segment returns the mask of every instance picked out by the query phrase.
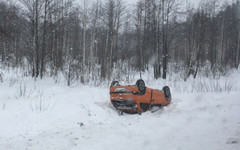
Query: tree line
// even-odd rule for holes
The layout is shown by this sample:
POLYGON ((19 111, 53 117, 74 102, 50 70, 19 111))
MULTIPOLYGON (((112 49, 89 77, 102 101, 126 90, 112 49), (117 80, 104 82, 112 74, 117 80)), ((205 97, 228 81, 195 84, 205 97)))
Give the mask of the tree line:
POLYGON ((169 66, 173 65, 184 68, 185 74, 184 79, 186 80, 191 74, 196 78, 199 70, 206 66, 210 66, 212 72, 223 72, 226 67, 238 68, 239 64, 240 38, 240 2, 237 0, 230 4, 220 4, 218 0, 210 0, 199 4, 198 8, 194 8, 191 4, 183 5, 176 0, 139 0, 134 6, 130 7, 122 0, 83 0, 80 4, 73 0, 19 0, 18 3, 12 3, 1 0, 0 5, 0 62, 2 67, 19 67, 25 69, 26 75, 30 75, 35 78, 42 78, 48 75, 55 76, 62 72, 67 79, 69 85, 75 81, 79 81, 83 83, 93 80, 111 80, 114 70, 125 72, 134 71, 142 72, 147 71, 150 67, 154 68, 154 78, 161 78, 166 79, 169 72, 169 66))

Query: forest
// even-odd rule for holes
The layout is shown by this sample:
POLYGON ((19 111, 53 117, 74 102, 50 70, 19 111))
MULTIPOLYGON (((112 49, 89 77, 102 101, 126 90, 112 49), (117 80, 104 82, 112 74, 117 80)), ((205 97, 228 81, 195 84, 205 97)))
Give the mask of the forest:
POLYGON ((155 79, 161 78, 167 79, 169 73, 179 71, 183 72, 182 79, 186 81, 189 76, 197 77, 199 72, 204 71, 212 74, 215 78, 218 74, 224 75, 228 69, 239 68, 240 34, 240 4, 239 0, 232 3, 221 3, 217 0, 202 1, 196 9, 191 3, 183 5, 179 0, 139 0, 134 6, 129 6, 122 0, 93 0, 95 1, 83 0, 81 4, 73 0, 17 0, 17 2, 0 0, 0 68, 20 68, 24 72, 24 76, 31 76, 36 79, 48 76, 52 77, 61 74, 66 78, 68 86, 77 81, 86 84, 90 81, 96 81, 101 82, 120 78, 122 75, 128 79, 131 72, 137 72, 141 75, 142 72, 151 71, 155 79))
POLYGON ((240 0, 0 0, 0 150, 146 150, 240 150, 240 66, 240 0))

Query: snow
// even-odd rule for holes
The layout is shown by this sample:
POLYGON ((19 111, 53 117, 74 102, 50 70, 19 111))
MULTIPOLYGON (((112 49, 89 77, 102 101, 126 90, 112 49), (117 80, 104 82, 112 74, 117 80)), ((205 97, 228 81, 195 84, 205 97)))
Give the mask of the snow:
MULTIPOLYGON (((10 71, 4 71, 4 82, 0 84, 0 150, 17 150, 21 149, 30 150, 63 150, 96 149, 113 150, 132 149, 155 150, 163 149, 180 150, 200 150, 204 149, 219 150, 224 150, 228 149, 235 150, 240 150, 240 117, 239 113, 240 107, 240 90, 239 71, 235 72, 232 76, 235 86, 229 91, 217 92, 192 90, 193 82, 201 84, 200 80, 196 81, 189 79, 186 83, 175 78, 164 83, 162 80, 154 80, 145 75, 143 79, 145 80, 147 86, 155 88, 162 88, 165 84, 169 85, 172 91, 173 100, 171 104, 153 113, 149 111, 140 115, 136 114, 134 115, 124 114, 120 116, 110 103, 108 85, 104 84, 99 87, 80 85, 75 85, 68 87, 62 78, 53 80, 53 78, 47 78, 35 81, 29 77, 23 77, 21 73, 10 71)), ((225 83, 226 78, 222 78, 219 82, 225 83)), ((207 84, 211 79, 205 79, 207 84)))

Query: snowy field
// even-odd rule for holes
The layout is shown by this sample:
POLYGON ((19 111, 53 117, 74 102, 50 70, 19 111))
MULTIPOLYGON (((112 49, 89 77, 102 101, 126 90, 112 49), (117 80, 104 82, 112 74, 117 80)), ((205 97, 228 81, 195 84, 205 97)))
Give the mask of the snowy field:
MULTIPOLYGON (((172 92, 173 100, 170 105, 154 113, 149 111, 140 115, 134 115, 124 114, 120 116, 110 103, 109 96, 109 89, 106 83, 97 87, 92 86, 76 85, 69 87, 60 79, 47 78, 35 81, 29 77, 22 77, 19 73, 9 72, 4 72, 3 83, 0 83, 0 150, 97 150, 132 150, 136 149, 147 150, 158 150, 162 149, 173 150, 240 150, 240 144, 240 71, 235 71, 232 75, 218 80, 200 78, 196 80, 189 79, 186 83, 176 78, 163 82, 163 80, 154 80, 147 76, 144 79, 147 86, 154 88, 162 88, 165 84, 170 86, 172 92)), ((135 80, 129 83, 134 84, 135 80)))

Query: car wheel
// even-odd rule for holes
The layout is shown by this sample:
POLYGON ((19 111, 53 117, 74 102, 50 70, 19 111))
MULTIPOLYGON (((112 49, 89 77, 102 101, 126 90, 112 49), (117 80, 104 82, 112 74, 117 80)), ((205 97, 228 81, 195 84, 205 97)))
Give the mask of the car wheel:
POLYGON ((148 110, 149 108, 149 104, 145 103, 140 103, 140 106, 141 108, 144 112, 148 110))
POLYGON ((114 86, 119 86, 120 85, 118 81, 112 81, 111 86, 111 87, 114 86))
POLYGON ((145 82, 141 79, 137 80, 136 84, 140 93, 144 94, 146 90, 145 82))
POLYGON ((163 88, 164 94, 166 99, 169 100, 171 99, 171 95, 170 88, 168 86, 164 86, 163 88))

